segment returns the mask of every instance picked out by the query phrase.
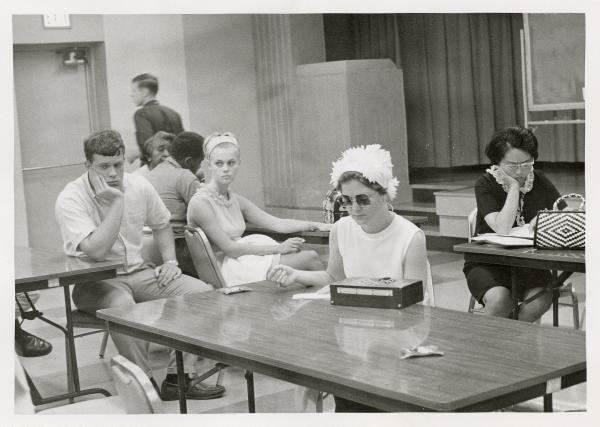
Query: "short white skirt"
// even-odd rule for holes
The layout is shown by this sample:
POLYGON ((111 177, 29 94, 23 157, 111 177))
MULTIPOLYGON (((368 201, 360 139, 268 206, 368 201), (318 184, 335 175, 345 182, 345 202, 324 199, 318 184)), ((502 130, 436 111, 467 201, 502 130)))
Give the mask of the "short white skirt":
MULTIPOLYGON (((269 255, 244 255, 236 258, 232 258, 225 256, 222 262, 222 274, 226 284, 229 287, 258 281, 265 280, 268 269, 273 265, 279 264, 280 258, 280 254, 273 254, 269 255)), ((258 234, 253 234, 241 237, 238 241, 251 244, 262 245, 275 245, 279 243, 269 236, 258 234)))

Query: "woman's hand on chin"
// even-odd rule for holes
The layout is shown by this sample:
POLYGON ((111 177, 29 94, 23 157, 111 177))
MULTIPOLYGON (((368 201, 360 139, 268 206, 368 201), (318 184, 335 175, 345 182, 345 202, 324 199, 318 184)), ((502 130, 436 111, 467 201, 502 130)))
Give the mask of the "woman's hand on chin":
POLYGON ((518 189, 520 186, 519 182, 514 178, 506 173, 502 168, 499 168, 499 172, 503 182, 506 185, 510 188, 516 187, 518 189))

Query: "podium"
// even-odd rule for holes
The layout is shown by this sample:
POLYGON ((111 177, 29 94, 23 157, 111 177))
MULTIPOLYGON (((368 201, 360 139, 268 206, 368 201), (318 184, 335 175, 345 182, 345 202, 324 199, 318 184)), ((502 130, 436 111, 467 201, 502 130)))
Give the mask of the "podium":
POLYGON ((300 65, 296 67, 296 119, 297 138, 292 148, 296 192, 295 197, 297 208, 320 208, 325 195, 330 188, 330 174, 333 162, 339 158, 342 152, 351 146, 377 144, 390 151, 395 175, 400 182, 395 203, 413 200, 408 181, 408 166, 406 120, 402 71, 389 59, 339 61, 300 65))

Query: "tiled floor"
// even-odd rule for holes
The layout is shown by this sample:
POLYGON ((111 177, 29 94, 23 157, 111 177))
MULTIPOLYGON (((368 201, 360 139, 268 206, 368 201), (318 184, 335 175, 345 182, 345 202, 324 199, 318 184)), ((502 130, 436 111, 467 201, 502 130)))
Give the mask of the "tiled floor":
MULTIPOLYGON (((39 320, 25 322, 23 328, 50 341, 55 347, 50 355, 38 358, 20 358, 22 362, 43 395, 66 392, 65 360, 64 343, 61 333, 39 320)), ((436 301, 437 306, 466 312, 469 300, 469 294, 462 271, 462 256, 451 253, 430 251, 428 255, 432 268, 436 301)), ((116 354, 114 346, 110 340, 104 360, 97 358, 102 334, 97 334, 76 339, 77 354, 82 387, 102 387, 114 393, 115 389, 110 376, 109 365, 110 357, 116 354)), ((314 411, 314 407, 300 408, 299 403, 302 389, 295 385, 255 374, 256 407, 258 412, 283 412, 314 411)), ((229 368, 224 378, 224 384, 227 389, 226 395, 220 399, 205 401, 188 401, 189 413, 226 413, 247 412, 245 380, 241 369, 229 368)), ((555 410, 581 410, 586 408, 586 384, 581 384, 555 394, 554 401, 555 410)), ((65 322, 61 289, 54 289, 43 292, 37 306, 49 317, 58 322, 65 322)), ((155 368, 155 376, 159 379, 164 378, 168 352, 164 348, 152 346, 152 363, 155 368)), ((571 279, 580 301, 579 312, 585 313, 585 276, 575 274, 571 279)), ((572 326, 572 314, 571 307, 560 307, 560 324, 564 327, 572 326)), ((510 409, 541 411, 541 398, 510 409)), ((165 402, 166 411, 170 413, 178 413, 178 402, 165 402)), ((333 401, 329 396, 324 403, 324 411, 333 411, 333 401)), ((547 313, 541 322, 551 324, 551 314, 547 313)), ((321 249, 319 252, 326 257, 321 249)))

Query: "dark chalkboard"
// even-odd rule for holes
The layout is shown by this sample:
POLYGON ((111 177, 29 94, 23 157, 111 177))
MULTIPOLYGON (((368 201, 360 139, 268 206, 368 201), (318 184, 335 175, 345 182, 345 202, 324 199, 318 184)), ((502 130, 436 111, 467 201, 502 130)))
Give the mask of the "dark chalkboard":
POLYGON ((529 110, 533 111, 575 109, 584 108, 582 89, 585 85, 585 14, 558 14, 524 14, 527 91, 529 110))

